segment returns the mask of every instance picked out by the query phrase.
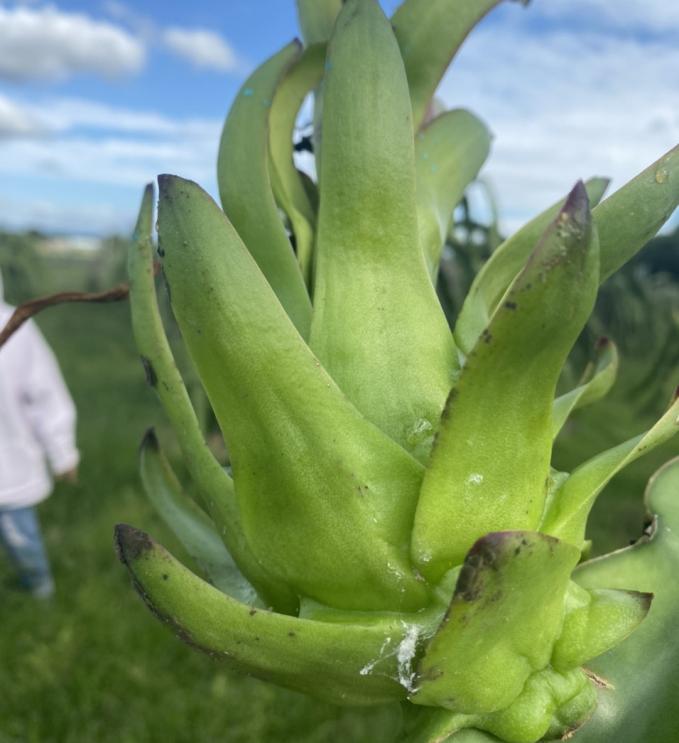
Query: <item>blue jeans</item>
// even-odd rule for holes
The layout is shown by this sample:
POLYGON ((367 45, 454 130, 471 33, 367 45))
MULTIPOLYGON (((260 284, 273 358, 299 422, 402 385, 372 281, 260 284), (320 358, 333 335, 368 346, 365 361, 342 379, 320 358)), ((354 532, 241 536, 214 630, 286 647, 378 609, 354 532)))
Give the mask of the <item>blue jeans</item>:
POLYGON ((17 571, 21 587, 39 598, 49 598, 54 592, 54 584, 35 509, 31 507, 7 510, 0 509, 0 542, 17 571))

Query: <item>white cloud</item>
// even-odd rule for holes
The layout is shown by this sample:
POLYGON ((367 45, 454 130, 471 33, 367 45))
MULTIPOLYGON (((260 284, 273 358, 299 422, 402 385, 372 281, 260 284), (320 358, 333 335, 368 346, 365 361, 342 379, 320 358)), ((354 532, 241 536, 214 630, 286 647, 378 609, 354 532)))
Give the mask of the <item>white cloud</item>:
POLYGON ((95 129, 99 132, 129 133, 160 138, 167 137, 181 137, 190 139, 207 138, 216 142, 220 132, 221 122, 213 119, 200 119, 196 118, 174 119, 152 111, 142 111, 129 109, 77 98, 51 97, 35 102, 12 103, 40 126, 41 131, 55 134, 72 132, 81 128, 95 129))
POLYGON ((663 34, 676 32, 679 28, 679 5, 673 0, 572 0, 568 3, 556 1, 535 3, 535 12, 548 18, 560 21, 571 21, 581 24, 583 17, 590 28, 594 25, 607 29, 628 30, 636 32, 642 30, 663 34))
POLYGON ((110 17, 132 29, 137 36, 149 40, 156 35, 156 29, 155 24, 151 18, 136 11, 118 0, 105 0, 102 4, 102 8, 110 17))
POLYGON ((104 133, 141 135, 159 140, 163 138, 206 139, 216 142, 221 130, 221 121, 214 119, 189 118, 185 119, 174 119, 152 111, 138 111, 77 98, 57 97, 48 97, 35 101, 13 100, 0 93, 0 141, 4 138, 28 139, 50 137, 73 133, 83 129, 96 130, 97 137, 104 133))
POLYGON ((139 12, 119 0, 104 0, 103 8, 110 17, 130 27, 138 37, 142 38, 150 45, 163 47, 168 51, 188 61, 196 68, 229 73, 241 73, 248 67, 247 63, 239 56, 230 42, 217 32, 210 29, 200 28, 190 28, 175 26, 162 28, 150 17, 139 12))
MULTIPOLYGON (((643 39, 633 36, 592 31, 586 15, 581 16, 579 26, 571 32, 562 30, 528 31, 529 13, 514 9, 517 13, 508 24, 489 24, 472 34, 442 85, 440 94, 449 106, 465 105, 482 116, 496 135, 486 173, 495 185, 505 230, 511 230, 566 192, 578 178, 594 175, 611 176, 616 189, 679 142, 679 90, 676 73, 679 68, 679 46, 661 38, 643 39)), ((597 0, 547 0, 530 6, 558 12, 575 6, 598 5, 597 0)))
POLYGON ((48 199, 17 199, 0 195, 0 228, 16 230, 37 229, 46 233, 87 234, 109 235, 114 234, 128 234, 134 225, 132 209, 123 206, 114 206, 106 202, 95 204, 67 204, 48 199))
POLYGON ((217 145, 222 122, 215 119, 175 119, 150 111, 137 111, 109 106, 79 99, 51 97, 29 103, 0 97, 0 225, 15 229, 37 228, 46 231, 106 234, 129 232, 133 224, 141 188, 159 173, 170 172, 192 178, 216 194, 215 162, 217 145), (1 137, 3 125, 9 134, 10 124, 13 137, 1 137), (30 184, 25 196, 19 194, 30 184))
POLYGON ((205 184, 211 184, 214 180, 215 143, 203 144, 198 140, 166 139, 143 140, 114 137, 99 139, 74 136, 60 139, 56 144, 49 140, 31 140, 17 141, 3 152, 0 173, 4 177, 20 176, 41 179, 56 179, 62 183, 72 182, 126 186, 137 188, 163 172, 179 173, 205 184))
MULTIPOLYGON (((527 11, 508 3, 498 12, 500 23, 492 19, 471 35, 439 91, 448 106, 467 106, 483 117, 495 133, 494 147, 485 173, 494 185, 505 230, 511 230, 566 192, 580 176, 611 175, 616 189, 679 141, 679 87, 675 81, 679 63, 679 47, 661 34, 644 38, 628 33, 617 33, 596 21, 610 0, 536 0, 527 11), (535 20, 549 20, 538 34, 535 20)), ((133 218, 140 186, 160 172, 173 172, 191 177, 215 193, 215 158, 222 120, 212 119, 176 119, 151 111, 130 110, 73 98, 47 97, 32 101, 0 97, 0 182, 11 183, 15 177, 54 187, 65 183, 64 191, 86 189, 101 203, 91 220, 105 226, 109 194, 129 194, 129 223, 133 218)), ((670 25, 675 11, 654 0, 642 4, 658 26, 665 12, 670 25)), ((642 0, 618 0, 619 18, 633 18, 642 0)), ((49 204, 33 205, 32 215, 45 214, 45 225, 55 225, 61 218, 49 215, 49 204)), ((120 223, 120 209, 110 216, 110 224, 120 223)))
POLYGON ((173 119, 151 111, 137 111, 71 98, 48 98, 28 104, 0 96, 0 180, 10 184, 13 177, 32 178, 46 183, 111 185, 136 189, 162 172, 180 173, 214 188, 216 152, 222 121, 214 119, 173 119), (7 135, 2 139, 3 126, 7 135))
POLYGON ((0 94, 0 141, 5 138, 33 136, 43 133, 43 128, 40 122, 28 111, 25 108, 0 94))
POLYGON ((144 46, 125 29, 108 22, 97 21, 86 15, 63 12, 52 6, 37 8, 0 6, 0 78, 16 81, 39 79, 62 79, 76 73, 91 72, 107 76, 115 76, 137 72, 143 65, 145 58, 144 46))
POLYGON ((212 31, 204 29, 188 29, 176 27, 171 27, 164 30, 162 34, 162 39, 165 45, 169 50, 190 62, 195 67, 223 72, 238 72, 243 65, 231 45, 220 35, 212 31))

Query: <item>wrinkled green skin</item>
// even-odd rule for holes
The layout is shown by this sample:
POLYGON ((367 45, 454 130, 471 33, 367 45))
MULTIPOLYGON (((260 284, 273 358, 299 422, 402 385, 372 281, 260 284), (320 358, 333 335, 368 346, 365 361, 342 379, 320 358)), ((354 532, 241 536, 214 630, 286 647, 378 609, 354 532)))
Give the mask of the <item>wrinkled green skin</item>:
POLYGON ((487 127, 468 111, 449 112, 427 122, 428 102, 460 43, 496 0, 406 0, 390 23, 375 0, 298 0, 306 48, 290 43, 245 81, 225 125, 218 158, 222 209, 196 184, 168 174, 159 178, 158 251, 175 315, 228 445, 231 475, 211 461, 159 323, 151 269, 152 200, 146 192, 129 260, 135 338, 177 434, 202 504, 190 502, 151 433, 142 446, 142 478, 155 506, 202 568, 202 578, 190 572, 149 536, 125 524, 116 528, 117 549, 147 605, 187 642, 243 671, 338 704, 403 706, 403 741, 536 743, 569 734, 582 741, 679 740, 679 724, 663 712, 677 691, 675 648, 666 639, 678 608, 671 581, 679 565, 679 551, 672 529, 678 513, 679 465, 670 465, 653 481, 649 506, 658 513, 655 532, 630 550, 582 564, 587 516, 599 492, 623 466, 676 433, 679 405, 676 401, 650 431, 584 463, 570 475, 550 468, 551 444, 573 409, 595 402, 612 387, 618 362, 614 344, 602 341, 576 389, 554 399, 561 370, 594 305, 598 285, 663 224, 679 200, 679 157, 675 149, 602 203, 604 179, 577 183, 570 193, 501 245, 475 283, 452 333, 434 292, 438 261, 455 204, 482 165, 491 145, 487 127), (317 185, 294 169, 291 135, 296 110, 309 91, 316 90, 317 185), (294 253, 278 210, 295 237, 294 253))

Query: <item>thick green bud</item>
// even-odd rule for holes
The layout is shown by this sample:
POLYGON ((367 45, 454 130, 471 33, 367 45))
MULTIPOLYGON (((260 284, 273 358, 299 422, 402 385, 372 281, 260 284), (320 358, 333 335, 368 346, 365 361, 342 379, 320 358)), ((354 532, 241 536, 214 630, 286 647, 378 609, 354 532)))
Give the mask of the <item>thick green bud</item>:
POLYGON ((310 345, 326 369, 359 410, 398 443, 424 462, 458 363, 448 325, 433 289, 418 238, 414 141, 407 81, 398 46, 390 25, 374 0, 347 0, 340 15, 329 47, 323 89, 324 118, 320 178, 321 197, 318 224, 313 316, 310 345), (387 128, 375 127, 375 121, 389 121, 387 128))
POLYGON ((198 185, 175 176, 160 176, 159 251, 178 325, 224 435, 230 461, 228 475, 208 450, 162 328, 155 296, 151 233, 152 192, 145 195, 129 261, 134 332, 144 364, 176 433, 203 508, 190 501, 152 435, 141 448, 142 482, 153 503, 211 585, 185 568, 148 536, 127 526, 117 528, 118 551, 148 606, 186 641, 242 671, 340 705, 401 704, 405 712, 404 743, 530 743, 573 735, 581 742, 679 740, 679 726, 665 713, 677 695, 676 654, 667 640, 677 616, 676 464, 660 473, 653 485, 654 533, 632 549, 576 566, 588 549, 585 523, 597 496, 616 473, 645 452, 669 440, 679 428, 679 401, 648 432, 598 455, 568 474, 552 467, 552 443, 572 412, 603 397, 615 381, 619 358, 614 343, 602 340, 576 387, 554 399, 565 362, 591 313, 599 283, 637 251, 677 206, 677 150, 673 150, 600 205, 607 180, 579 182, 567 198, 543 212, 498 247, 474 281, 452 334, 434 290, 442 248, 451 228, 453 210, 488 155, 491 139, 486 125, 466 110, 428 116, 434 90, 465 35, 498 0, 406 0, 389 22, 376 0, 297 0, 306 46, 293 41, 253 72, 237 95, 224 127, 218 165, 223 212, 198 185), (314 177, 297 171, 292 140, 300 105, 314 91, 314 177))

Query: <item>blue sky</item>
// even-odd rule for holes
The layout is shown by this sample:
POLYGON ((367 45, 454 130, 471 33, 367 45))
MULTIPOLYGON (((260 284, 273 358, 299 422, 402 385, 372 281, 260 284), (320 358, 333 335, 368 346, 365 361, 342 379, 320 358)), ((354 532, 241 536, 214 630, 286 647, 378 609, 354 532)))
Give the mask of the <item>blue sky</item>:
MULTIPOLYGON (((125 232, 130 230, 142 185, 160 172, 176 172, 197 180, 214 192, 214 159, 221 125, 233 96, 254 66, 297 34, 294 0, 156 1, 137 2, 65 0, 18 2, 0 0, 0 189, 0 226, 75 233, 125 232)), ((495 135, 494 148, 484 174, 497 194, 505 229, 510 230, 566 191, 579 176, 610 175, 616 188, 679 141, 679 4, 668 0, 535 0, 526 8, 514 2, 503 2, 474 32, 441 85, 439 95, 448 107, 466 106, 484 117, 495 135)), ((383 8, 392 13, 399 0, 383 0, 383 8)))

